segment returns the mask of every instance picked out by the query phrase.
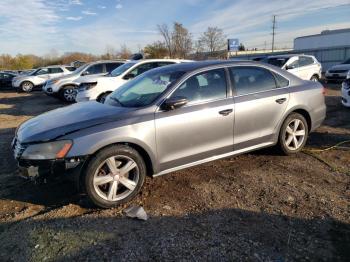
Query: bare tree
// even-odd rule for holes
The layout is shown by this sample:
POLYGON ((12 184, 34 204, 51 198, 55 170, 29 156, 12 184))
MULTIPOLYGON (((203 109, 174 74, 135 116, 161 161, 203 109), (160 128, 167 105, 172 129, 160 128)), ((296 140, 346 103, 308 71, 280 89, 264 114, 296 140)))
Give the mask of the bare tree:
POLYGON ((124 59, 128 59, 132 54, 132 53, 128 47, 124 44, 123 45, 122 44, 118 53, 118 58, 124 59))
POLYGON ((146 46, 145 47, 143 51, 146 57, 149 58, 162 58, 166 57, 168 53, 168 49, 166 48, 164 43, 160 41, 156 42, 155 42, 146 46))
POLYGON ((184 58, 188 57, 188 56, 192 50, 192 36, 186 28, 180 23, 175 22, 174 24, 174 28, 172 33, 173 51, 173 52, 177 58, 184 58))
POLYGON ((172 34, 169 29, 167 24, 162 24, 157 26, 159 32, 162 37, 163 37, 165 45, 168 51, 168 54, 170 58, 173 58, 173 47, 172 38, 172 34))
POLYGON ((202 34, 199 40, 204 50, 208 51, 212 54, 216 52, 224 49, 226 45, 226 36, 224 35, 223 30, 217 27, 208 27, 206 31, 202 34))

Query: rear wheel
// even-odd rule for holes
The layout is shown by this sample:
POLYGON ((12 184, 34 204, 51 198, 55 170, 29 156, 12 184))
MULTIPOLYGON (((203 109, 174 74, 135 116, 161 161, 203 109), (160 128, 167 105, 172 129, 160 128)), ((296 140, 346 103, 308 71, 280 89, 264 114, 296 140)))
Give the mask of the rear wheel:
POLYGON ((287 155, 293 154, 298 152, 302 150, 306 143, 308 135, 308 127, 307 123, 305 119, 301 114, 297 113, 293 113, 289 115, 282 125, 279 136, 279 146, 283 153, 287 155))
POLYGON ((75 102, 76 94, 77 96, 77 91, 75 86, 66 86, 60 90, 60 98, 64 101, 70 103, 75 102))
POLYGON ((121 145, 116 145, 104 149, 94 156, 87 166, 84 180, 85 188, 90 200, 96 205, 103 208, 111 208, 127 202, 134 198, 142 188, 146 174, 146 167, 142 158, 138 152, 129 146, 121 145))
POLYGON ((25 82, 21 83, 21 90, 28 93, 32 91, 34 86, 34 84, 29 81, 23 81, 25 82))

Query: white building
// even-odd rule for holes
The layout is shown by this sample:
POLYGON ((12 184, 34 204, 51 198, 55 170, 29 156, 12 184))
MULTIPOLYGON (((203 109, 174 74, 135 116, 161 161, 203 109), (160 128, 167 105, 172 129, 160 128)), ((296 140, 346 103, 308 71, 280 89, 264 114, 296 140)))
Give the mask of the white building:
POLYGON ((350 28, 346 29, 332 30, 325 30, 318 34, 306 36, 298 37, 294 39, 294 50, 318 49, 323 48, 328 48, 341 47, 350 46, 350 28))

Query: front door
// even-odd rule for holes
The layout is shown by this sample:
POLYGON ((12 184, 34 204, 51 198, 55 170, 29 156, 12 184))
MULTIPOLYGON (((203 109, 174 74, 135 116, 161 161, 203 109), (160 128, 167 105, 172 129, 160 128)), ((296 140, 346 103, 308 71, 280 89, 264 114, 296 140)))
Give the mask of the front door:
POLYGON ((157 144, 157 152, 160 165, 160 171, 184 165, 233 151, 233 135, 234 113, 234 106, 232 97, 228 96, 226 80, 226 74, 224 69, 216 69, 200 73, 189 78, 175 90, 171 97, 184 97, 188 100, 188 104, 178 109, 167 111, 158 111, 155 115, 156 138, 157 144))

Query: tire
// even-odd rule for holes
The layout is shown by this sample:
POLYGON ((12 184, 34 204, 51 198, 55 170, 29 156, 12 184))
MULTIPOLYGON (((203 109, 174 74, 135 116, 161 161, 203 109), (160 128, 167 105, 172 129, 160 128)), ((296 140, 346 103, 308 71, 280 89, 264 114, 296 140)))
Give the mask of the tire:
POLYGON ((306 143, 308 135, 308 125, 306 119, 301 114, 297 113, 291 113, 285 120, 280 130, 279 137, 278 145, 283 154, 288 155, 294 154, 299 152, 302 150, 306 143), (296 124, 297 126, 295 130, 296 124))
POLYGON ((77 91, 75 86, 65 86, 59 91, 59 95, 60 99, 64 101, 65 102, 71 103, 75 102, 76 94, 77 96, 77 91))
POLYGON ((103 208, 112 208, 127 202, 134 198, 138 194, 142 187, 146 176, 146 166, 142 157, 136 150, 128 146, 122 145, 115 145, 104 149, 99 152, 89 161, 83 177, 83 183, 87 194, 90 201, 97 206, 103 208), (111 169, 115 169, 114 174, 111 174, 111 169), (128 166, 131 170, 127 171, 128 166))
POLYGON ((319 77, 317 75, 313 75, 310 80, 311 81, 318 82, 319 81, 319 77))
POLYGON ((106 98, 110 93, 111 95, 111 92, 106 92, 102 94, 97 98, 97 102, 99 102, 103 104, 105 102, 106 98))
POLYGON ((22 91, 28 93, 32 91, 34 87, 34 84, 31 82, 29 81, 25 81, 21 83, 20 87, 22 91))

